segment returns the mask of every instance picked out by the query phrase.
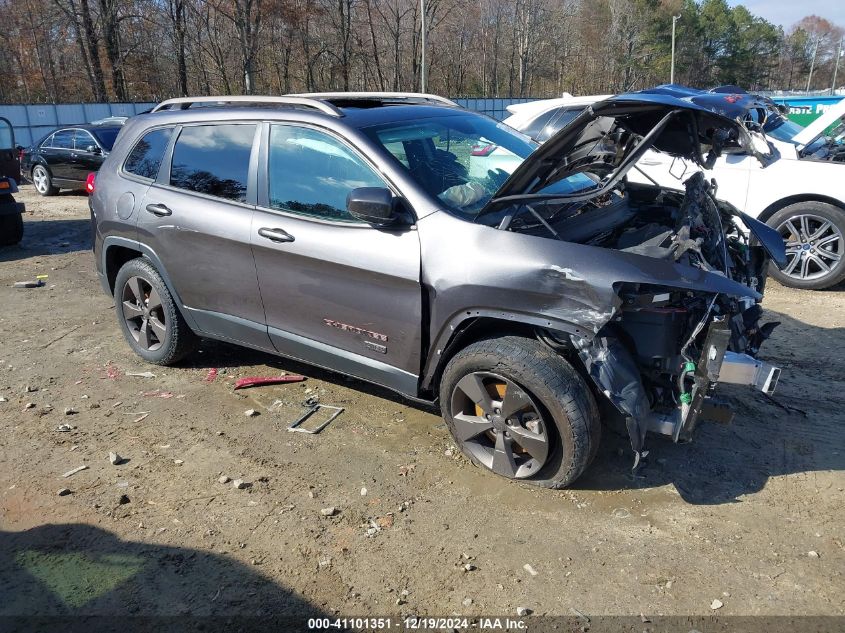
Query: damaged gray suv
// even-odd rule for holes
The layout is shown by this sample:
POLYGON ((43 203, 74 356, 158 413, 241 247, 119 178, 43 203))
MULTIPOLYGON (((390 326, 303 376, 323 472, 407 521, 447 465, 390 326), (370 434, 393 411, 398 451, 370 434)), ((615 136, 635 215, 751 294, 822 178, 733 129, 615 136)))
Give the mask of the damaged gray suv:
POLYGON ((625 174, 649 148, 704 164, 726 151, 752 151, 765 165, 776 157, 740 123, 684 99, 649 93, 622 95, 592 106, 540 147, 508 127, 435 96, 397 93, 339 93, 264 97, 203 97, 170 100, 128 121, 91 187, 96 264, 105 291, 114 297, 120 328, 133 351, 151 363, 173 364, 194 350, 200 337, 218 339, 304 361, 386 387, 417 401, 438 402, 454 439, 471 462, 506 477, 553 489, 569 485, 581 475, 597 452, 602 418, 624 422, 638 463, 648 432, 688 441, 698 420, 730 416, 710 398, 717 382, 742 383, 771 393, 780 371, 755 357, 775 324, 761 324, 761 301, 769 260, 783 264, 786 249, 774 230, 713 198, 714 185, 698 173, 687 180, 685 193, 628 182, 625 174))

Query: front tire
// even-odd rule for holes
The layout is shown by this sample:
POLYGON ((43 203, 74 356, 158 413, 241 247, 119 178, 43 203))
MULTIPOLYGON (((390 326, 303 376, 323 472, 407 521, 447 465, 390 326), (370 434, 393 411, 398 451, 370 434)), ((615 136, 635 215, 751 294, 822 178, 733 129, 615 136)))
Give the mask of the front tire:
POLYGON ((835 285, 845 279, 845 211, 833 205, 815 201, 809 201, 789 205, 774 214, 767 223, 781 234, 787 245, 787 263, 782 271, 773 263, 770 267, 770 275, 784 286, 801 289, 818 290, 835 285))
POLYGON ((600 423, 597 406, 591 392, 582 378, 565 359, 537 341, 515 336, 481 340, 468 346, 456 354, 447 364, 440 383, 440 404, 445 421, 459 448, 473 463, 507 478, 546 488, 563 488, 573 483, 585 470, 595 455, 600 437, 600 423))
POLYGON ((160 275, 148 260, 139 258, 131 260, 122 266, 117 275, 114 288, 114 297, 117 317, 123 334, 133 351, 150 363, 161 365, 172 365, 197 349, 199 340, 184 320, 160 275))
POLYGON ((59 191, 59 189, 53 185, 52 177, 48 169, 44 166, 39 164, 34 166, 31 174, 31 178, 37 192, 42 196, 55 196, 59 191))

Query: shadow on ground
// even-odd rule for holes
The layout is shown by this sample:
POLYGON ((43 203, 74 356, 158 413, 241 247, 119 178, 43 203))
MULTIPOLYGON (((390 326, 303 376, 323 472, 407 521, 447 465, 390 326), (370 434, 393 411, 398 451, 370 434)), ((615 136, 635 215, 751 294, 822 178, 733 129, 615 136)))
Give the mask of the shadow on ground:
POLYGON ((8 262, 24 259, 35 256, 71 253, 92 249, 92 226, 90 219, 52 219, 50 220, 25 220, 23 240, 15 246, 0 247, 0 262, 8 262))
MULTIPOLYGON (((624 431, 605 426, 600 450, 595 462, 572 487, 585 490, 645 489, 672 484, 687 503, 708 505, 738 502, 740 497, 763 489, 771 476, 845 469, 845 396, 836 386, 845 370, 845 363, 838 356, 830 357, 829 349, 845 349, 845 330, 838 328, 825 329, 809 325, 786 315, 769 311, 765 320, 780 320, 782 324, 763 348, 762 357, 784 369, 775 399, 740 386, 720 385, 717 394, 730 403, 737 415, 732 425, 722 426, 705 422, 700 425, 691 444, 674 444, 665 437, 651 435, 646 439, 650 455, 636 477, 631 474, 632 455, 628 438, 624 431), (795 340, 805 341, 801 346, 795 346, 795 340)), ((232 367, 259 364, 309 376, 364 392, 379 398, 412 406, 439 416, 437 409, 412 402, 386 389, 296 362, 222 343, 205 342, 201 352, 186 361, 190 367, 232 367)))
POLYGON ((326 617, 324 613, 305 600, 248 567, 226 557, 198 550, 126 541, 101 528, 80 524, 42 525, 22 532, 0 532, 0 621, 3 625, 15 623, 23 630, 35 630, 51 623, 58 625, 51 630, 68 630, 65 625, 91 617, 95 623, 111 623, 110 630, 134 629, 131 624, 146 630, 263 630, 270 624, 274 630, 304 630, 309 617, 326 617))
POLYGON ((784 369, 774 398, 738 385, 719 385, 716 395, 726 399, 736 413, 733 424, 726 426, 705 422, 699 426, 690 444, 674 444, 667 438, 651 435, 646 440, 650 454, 638 478, 631 475, 631 450, 627 435, 605 428, 600 452, 593 465, 572 488, 588 490, 643 489, 672 484, 684 500, 692 504, 718 504, 739 502, 742 496, 763 490, 770 477, 845 470, 845 393, 841 389, 841 377, 845 371, 845 362, 839 350, 845 349, 845 328, 818 328, 786 315, 767 311, 765 321, 781 321, 781 325, 763 347, 760 357, 784 369))

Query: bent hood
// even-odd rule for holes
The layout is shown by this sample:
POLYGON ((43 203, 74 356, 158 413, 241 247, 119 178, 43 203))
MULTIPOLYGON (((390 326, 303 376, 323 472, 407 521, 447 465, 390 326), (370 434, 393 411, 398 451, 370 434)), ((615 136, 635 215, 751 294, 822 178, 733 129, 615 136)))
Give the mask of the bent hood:
POLYGON ((615 185, 649 148, 705 166, 711 164, 724 149, 733 148, 756 156, 764 166, 772 162, 776 155, 763 137, 753 139, 742 118, 748 111, 748 102, 739 108, 730 102, 733 96, 752 99, 751 95, 694 94, 680 96, 680 87, 659 87, 653 91, 619 95, 588 107, 577 117, 542 145, 515 170, 488 203, 488 207, 495 207, 512 202, 517 198, 560 198, 591 197, 615 185), (564 192, 552 190, 551 185, 586 171, 599 175, 601 179, 587 189, 581 188, 564 192))
POLYGON ((836 123, 845 116, 845 97, 843 99, 829 107, 825 112, 792 138, 793 141, 801 148, 805 147, 813 143, 824 134, 825 130, 836 123))

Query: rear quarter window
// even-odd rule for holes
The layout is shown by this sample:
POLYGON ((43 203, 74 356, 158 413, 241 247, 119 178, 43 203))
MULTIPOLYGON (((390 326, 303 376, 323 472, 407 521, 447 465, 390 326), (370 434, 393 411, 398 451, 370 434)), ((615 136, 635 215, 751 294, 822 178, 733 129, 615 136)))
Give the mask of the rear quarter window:
POLYGON ((245 203, 250 157, 256 128, 256 124, 213 124, 193 126, 183 128, 174 146, 170 178, 170 184, 174 187, 245 203))
POLYGON ((164 128, 150 131, 143 136, 135 145, 127 157, 123 166, 124 171, 147 179, 156 180, 162 160, 172 134, 172 128, 164 128))

